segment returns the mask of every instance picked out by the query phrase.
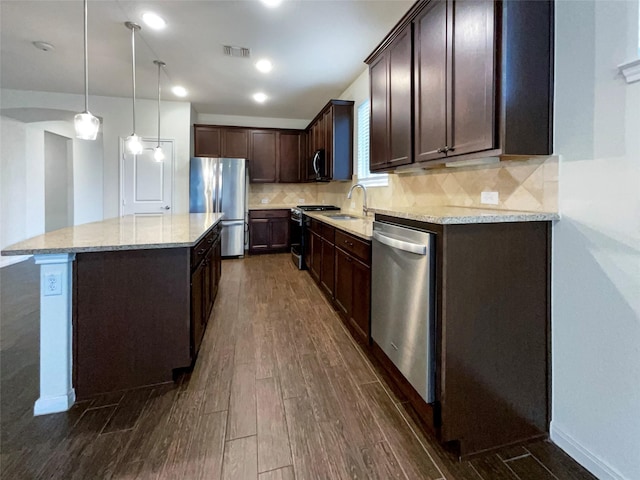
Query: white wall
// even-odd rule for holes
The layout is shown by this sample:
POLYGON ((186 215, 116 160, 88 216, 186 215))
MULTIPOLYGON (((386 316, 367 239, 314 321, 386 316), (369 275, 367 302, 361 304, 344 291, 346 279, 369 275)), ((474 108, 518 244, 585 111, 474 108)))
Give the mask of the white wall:
POLYGON ((559 200, 562 218, 553 228, 552 334, 552 439, 600 478, 640 479, 640 82, 626 84, 617 71, 617 65, 638 56, 638 1, 556 1, 556 151, 561 155, 559 200))
POLYGON ((305 129, 312 119, 291 119, 281 118, 259 117, 242 116, 209 114, 198 114, 197 119, 197 123, 215 125, 238 126, 256 127, 261 128, 305 129))
MULTIPOLYGON (((119 137, 127 137, 132 131, 132 103, 130 98, 90 96, 89 105, 91 112, 102 119, 103 151, 103 218, 116 217, 119 213, 119 137)), ((162 101, 162 139, 175 139, 174 194, 173 211, 177 213, 188 213, 188 204, 191 106, 189 102, 162 101)), ((83 107, 84 97, 81 95, 1 89, 0 94, 0 102, 3 109, 26 108, 37 108, 67 110, 73 112, 81 111, 83 107)), ((137 134, 144 137, 157 138, 157 100, 138 100, 136 104, 137 134)))

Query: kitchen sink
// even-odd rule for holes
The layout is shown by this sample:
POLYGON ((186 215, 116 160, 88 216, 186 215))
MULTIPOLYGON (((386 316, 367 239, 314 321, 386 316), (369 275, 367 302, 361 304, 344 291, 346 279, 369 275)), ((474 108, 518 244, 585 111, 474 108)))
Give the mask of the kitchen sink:
POLYGON ((334 220, 359 220, 363 218, 355 216, 354 216, 347 214, 322 214, 325 216, 330 218, 334 220))

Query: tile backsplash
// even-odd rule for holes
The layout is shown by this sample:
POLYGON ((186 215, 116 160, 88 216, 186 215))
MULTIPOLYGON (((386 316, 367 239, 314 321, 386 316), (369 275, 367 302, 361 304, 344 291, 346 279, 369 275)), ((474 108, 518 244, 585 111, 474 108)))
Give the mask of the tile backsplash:
MULTIPOLYGON (((504 158, 497 163, 474 166, 429 169, 389 175, 389 185, 385 187, 373 187, 368 189, 368 202, 370 207, 400 207, 445 205, 531 211, 558 212, 558 156, 525 158, 504 158), (487 205, 479 203, 482 191, 494 191, 499 193, 499 205, 487 205)), ((359 211, 362 206, 362 193, 359 189, 353 193, 354 209, 346 196, 353 182, 333 182, 325 184, 251 184, 249 191, 249 204, 259 205, 264 197, 272 204, 295 205, 301 203, 322 203, 339 205, 343 210, 359 211)))

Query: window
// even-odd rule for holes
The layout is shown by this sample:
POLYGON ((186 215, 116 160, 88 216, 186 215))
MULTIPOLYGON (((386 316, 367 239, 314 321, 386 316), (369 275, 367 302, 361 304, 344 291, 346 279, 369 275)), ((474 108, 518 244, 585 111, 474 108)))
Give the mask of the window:
POLYGON ((388 174, 373 174, 369 172, 370 150, 370 138, 369 134, 370 126, 370 101, 367 99, 358 106, 357 113, 357 173, 358 181, 364 185, 369 187, 376 186, 388 186, 388 174))

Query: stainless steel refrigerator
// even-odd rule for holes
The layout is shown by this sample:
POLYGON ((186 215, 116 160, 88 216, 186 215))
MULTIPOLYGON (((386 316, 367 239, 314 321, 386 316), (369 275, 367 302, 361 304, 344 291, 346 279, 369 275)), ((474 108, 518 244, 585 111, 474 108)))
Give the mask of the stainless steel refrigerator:
POLYGON ((244 256, 245 209, 246 193, 246 160, 235 158, 215 158, 193 157, 190 163, 190 213, 224 213, 222 224, 221 242, 222 256, 244 256))

